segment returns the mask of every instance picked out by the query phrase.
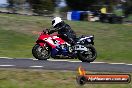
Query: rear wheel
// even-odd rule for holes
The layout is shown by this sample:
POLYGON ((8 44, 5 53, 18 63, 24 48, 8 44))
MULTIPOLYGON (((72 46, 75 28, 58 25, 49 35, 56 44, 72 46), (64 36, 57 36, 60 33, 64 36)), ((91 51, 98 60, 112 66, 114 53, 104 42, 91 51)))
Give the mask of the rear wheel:
POLYGON ((92 62, 96 59, 97 55, 97 53, 95 49, 92 45, 85 45, 85 48, 86 46, 88 51, 80 51, 78 54, 78 59, 82 61, 83 62, 92 62))
POLYGON ((44 47, 42 47, 38 44, 37 44, 33 47, 32 52, 32 53, 35 58, 39 60, 46 60, 50 58, 50 51, 48 46, 44 47))

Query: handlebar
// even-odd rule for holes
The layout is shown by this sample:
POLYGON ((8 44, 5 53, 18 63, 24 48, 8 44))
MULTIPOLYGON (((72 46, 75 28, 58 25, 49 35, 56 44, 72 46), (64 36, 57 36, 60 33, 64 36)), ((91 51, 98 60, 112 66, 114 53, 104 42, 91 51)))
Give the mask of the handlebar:
POLYGON ((44 29, 43 32, 44 34, 48 34, 50 30, 51 29, 44 29))
POLYGON ((43 32, 45 34, 51 34, 57 31, 59 29, 57 28, 53 28, 49 29, 44 29, 43 32))

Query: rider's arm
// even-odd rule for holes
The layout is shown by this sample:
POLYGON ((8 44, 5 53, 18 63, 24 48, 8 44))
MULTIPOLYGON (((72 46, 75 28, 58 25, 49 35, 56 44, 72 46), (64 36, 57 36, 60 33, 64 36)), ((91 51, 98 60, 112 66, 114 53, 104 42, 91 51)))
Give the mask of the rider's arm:
POLYGON ((50 34, 51 34, 58 31, 56 28, 55 30, 51 30, 47 33, 50 34))

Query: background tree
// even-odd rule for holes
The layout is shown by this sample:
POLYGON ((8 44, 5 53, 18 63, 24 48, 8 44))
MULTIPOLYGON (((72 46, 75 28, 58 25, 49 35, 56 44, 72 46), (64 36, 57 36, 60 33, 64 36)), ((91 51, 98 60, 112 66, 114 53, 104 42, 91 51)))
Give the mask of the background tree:
POLYGON ((91 9, 91 6, 97 1, 95 0, 66 0, 67 5, 68 5, 71 10, 86 10, 91 9))
POLYGON ((49 13, 53 13, 54 11, 55 4, 55 0, 27 0, 30 4, 31 8, 32 8, 34 13, 36 13, 40 15, 47 14, 47 11, 49 13))
POLYGON ((66 2, 68 6, 71 10, 99 10, 104 6, 106 6, 107 7, 109 12, 111 12, 113 10, 113 6, 116 5, 118 0, 66 0, 66 2))
POLYGON ((125 2, 122 2, 124 8, 123 11, 125 16, 128 17, 131 13, 132 15, 132 0, 125 0, 125 2))
POLYGON ((9 11, 15 13, 16 12, 15 5, 15 0, 7 0, 8 5, 9 4, 7 8, 8 8, 9 11))
POLYGON ((27 1, 25 0, 7 0, 7 2, 9 5, 8 6, 8 10, 12 12, 12 13, 16 13, 16 11, 22 9, 23 8, 22 5, 27 1))
POLYGON ((108 6, 107 7, 107 8, 109 12, 113 12, 114 8, 114 6, 116 6, 119 2, 119 0, 102 0, 103 4, 108 6))

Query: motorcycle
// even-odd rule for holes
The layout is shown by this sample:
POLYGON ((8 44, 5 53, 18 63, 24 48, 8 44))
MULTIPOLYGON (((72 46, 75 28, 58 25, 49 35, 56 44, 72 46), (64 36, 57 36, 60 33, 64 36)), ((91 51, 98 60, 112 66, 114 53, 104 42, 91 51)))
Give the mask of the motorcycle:
POLYGON ((77 58, 83 62, 92 62, 96 59, 97 55, 96 49, 95 49, 93 45, 94 45, 94 38, 93 34, 92 36, 82 36, 76 39, 76 44, 74 45, 69 44, 67 40, 66 42, 61 36, 62 35, 56 34, 52 35, 46 30, 44 30, 39 36, 36 42, 36 43, 32 49, 32 53, 35 58, 39 60, 46 60, 50 58, 51 57, 55 59, 66 58, 74 59, 73 58, 77 59, 77 58))

